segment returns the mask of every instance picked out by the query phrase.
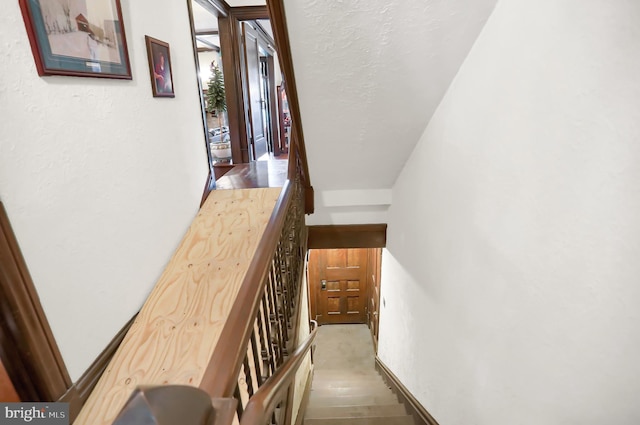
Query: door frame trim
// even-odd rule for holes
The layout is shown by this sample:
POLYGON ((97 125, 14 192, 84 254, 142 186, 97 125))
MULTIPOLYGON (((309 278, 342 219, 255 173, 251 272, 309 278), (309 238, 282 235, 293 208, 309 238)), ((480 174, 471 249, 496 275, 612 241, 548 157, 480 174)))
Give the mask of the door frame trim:
POLYGON ((220 40, 220 46, 222 53, 222 64, 225 81, 228 120, 230 137, 232 141, 231 147, 232 151, 232 159, 235 164, 250 162, 249 145, 247 130, 247 112, 245 106, 246 95, 243 80, 243 74, 244 61, 242 57, 241 40, 242 36, 239 26, 240 21, 263 19, 270 19, 269 14, 266 6, 248 6, 244 7, 234 7, 230 8, 227 16, 219 17, 218 23, 220 40))
POLYGON ((8 215, 2 202, 0 202, 0 356, 8 374, 18 394, 23 401, 55 401, 73 384, 53 335, 25 261, 10 223, 8 215))
POLYGON ((386 247, 386 240, 387 224, 381 224, 343 225, 318 225, 308 226, 309 235, 308 244, 309 249, 327 249, 350 248, 382 248, 386 247))
MULTIPOLYGON (((328 249, 314 249, 310 253, 307 265, 308 275, 307 284, 310 302, 309 316, 312 320, 316 320, 319 325, 330 324, 355 323, 347 321, 336 321, 336 319, 332 319, 333 315, 326 314, 325 308, 322 304, 323 292, 326 296, 331 290, 318 290, 317 286, 327 269, 325 262, 327 258, 325 253, 328 249)), ((358 250, 365 251, 360 258, 361 262, 359 268, 359 273, 362 273, 360 281, 364 287, 359 292, 364 301, 362 305, 363 310, 361 314, 362 321, 356 323, 368 324, 368 305, 370 293, 369 283, 370 259, 370 248, 354 248, 358 250)), ((350 248, 336 248, 341 251, 345 251, 350 248)), ((350 266, 344 269, 350 271, 350 266)), ((339 292, 349 292, 343 289, 339 292)), ((339 314, 344 317, 347 313, 339 314)), ((335 273, 334 269, 331 273, 335 273)))

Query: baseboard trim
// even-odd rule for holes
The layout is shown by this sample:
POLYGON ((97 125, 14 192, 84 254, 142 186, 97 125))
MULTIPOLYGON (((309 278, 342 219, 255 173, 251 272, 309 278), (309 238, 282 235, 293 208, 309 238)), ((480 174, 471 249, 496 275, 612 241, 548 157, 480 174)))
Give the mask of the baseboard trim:
POLYGON ((424 407, 408 390, 386 365, 376 355, 375 362, 376 370, 381 374, 383 378, 393 389, 408 409, 409 409, 417 424, 422 425, 439 425, 438 423, 424 407))
POLYGON ((303 398, 302 396, 300 407, 298 411, 298 415, 296 418, 295 425, 302 425, 304 418, 304 413, 306 410, 309 401, 314 368, 312 364, 307 377, 307 381, 304 389, 303 398))
POLYGON ((137 316, 137 312, 115 336, 112 340, 80 378, 67 391, 58 401, 69 403, 69 407, 70 423, 73 423, 82 408, 120 345, 126 334, 134 322, 137 316))

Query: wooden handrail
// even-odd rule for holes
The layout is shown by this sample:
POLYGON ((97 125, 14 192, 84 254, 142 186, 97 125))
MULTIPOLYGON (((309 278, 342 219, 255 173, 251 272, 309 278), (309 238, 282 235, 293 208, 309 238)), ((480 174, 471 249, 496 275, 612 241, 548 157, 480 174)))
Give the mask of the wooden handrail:
MULTIPOLYGON (((198 390, 208 399, 219 399, 232 400, 240 420, 248 402, 265 383, 275 381, 268 379, 278 372, 286 361, 289 368, 296 366, 288 360, 293 337, 298 331, 294 315, 299 314, 295 306, 300 295, 306 242, 302 201, 303 191, 299 176, 295 181, 287 180, 282 189, 247 270, 220 332, 217 343, 202 376, 198 390)), ((144 389, 130 399, 120 413, 118 425, 141 425, 139 418, 155 415, 154 424, 179 422, 162 422, 186 409, 193 410, 195 424, 202 417, 209 417, 210 406, 205 403, 197 409, 180 402, 167 406, 161 401, 146 402, 148 394, 166 394, 167 388, 156 391, 157 387, 144 389)), ((193 390, 175 387, 169 390, 178 394, 193 390)), ((231 425, 229 421, 223 422, 216 420, 216 425, 231 425)))
POLYGON ((302 183, 308 197, 305 201, 305 210, 306 214, 312 214, 314 209, 313 202, 313 192, 308 163, 297 90, 285 11, 283 0, 267 0, 267 6, 273 30, 280 67, 284 77, 284 81, 292 123, 291 132, 291 140, 289 150, 289 176, 291 180, 297 172, 302 178, 302 183), (300 169, 296 170, 298 166, 295 161, 300 160, 300 169))
POLYGON ((280 237, 280 231, 283 227, 287 213, 293 197, 293 184, 287 179, 267 226, 236 297, 238 301, 234 303, 220 336, 219 343, 214 350, 200 384, 200 388, 207 392, 212 397, 233 397, 237 382, 237 377, 243 362, 244 356, 254 325, 254 319, 257 315, 264 290, 263 284, 272 263, 273 255, 280 237))
POLYGON ((243 425, 258 425, 266 423, 276 406, 280 401, 283 394, 290 386, 300 366, 312 344, 317 334, 317 323, 312 321, 315 325, 312 331, 303 344, 302 343, 287 360, 259 389, 250 399, 245 408, 240 424, 243 425))

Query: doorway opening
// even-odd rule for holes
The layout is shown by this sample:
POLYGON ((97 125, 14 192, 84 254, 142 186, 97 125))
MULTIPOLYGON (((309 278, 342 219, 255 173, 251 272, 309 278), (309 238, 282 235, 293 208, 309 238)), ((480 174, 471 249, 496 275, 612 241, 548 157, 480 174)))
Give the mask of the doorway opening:
POLYGON ((217 180, 238 165, 256 161, 288 159, 288 133, 285 128, 288 115, 284 84, 279 66, 273 33, 266 6, 234 7, 235 1, 219 2, 208 0, 189 0, 194 44, 201 96, 204 129, 210 168, 212 172, 213 180, 217 180), (214 67, 218 68, 224 78, 224 97, 226 101, 226 110, 221 112, 213 111, 207 95, 214 67))
POLYGON ((381 248, 348 248, 344 249, 309 249, 308 272, 308 284, 310 304, 310 317, 317 321, 319 325, 328 324, 365 324, 369 327, 376 349, 378 339, 380 290, 381 248))
POLYGON ((277 54, 274 46, 273 33, 270 21, 265 19, 241 21, 244 69, 243 80, 246 96, 244 103, 247 117, 246 124, 247 140, 249 153, 251 161, 261 161, 275 158, 286 159, 285 152, 281 141, 282 133, 279 122, 278 99, 279 87, 282 86, 282 76, 279 69, 277 54))

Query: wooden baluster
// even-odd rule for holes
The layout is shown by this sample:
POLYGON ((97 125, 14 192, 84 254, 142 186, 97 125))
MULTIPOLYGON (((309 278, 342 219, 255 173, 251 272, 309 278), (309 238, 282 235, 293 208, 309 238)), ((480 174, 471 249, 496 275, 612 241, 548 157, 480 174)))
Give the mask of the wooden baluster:
MULTIPOLYGON (((297 276, 294 274, 295 268, 295 257, 297 253, 295 235, 294 216, 292 210, 288 215, 287 225, 286 229, 288 234, 287 249, 287 260, 288 266, 287 271, 289 279, 288 280, 290 291, 293 292, 293 288, 295 285, 297 276)), ((290 307, 293 308, 293 297, 289 298, 290 307)))
POLYGON ((263 317, 265 329, 265 334, 263 340, 263 346, 267 351, 268 360, 269 364, 268 372, 268 376, 271 376, 275 370, 276 366, 275 361, 275 353, 274 348, 272 342, 272 330, 271 323, 269 318, 268 299, 268 288, 265 288, 265 292, 262 299, 262 307, 263 317))
POLYGON ((259 332, 260 350, 262 359, 265 366, 263 373, 263 380, 265 380, 273 373, 272 356, 269 341, 267 320, 265 320, 266 315, 265 310, 266 308, 265 303, 266 291, 262 297, 260 305, 258 310, 259 332))
POLYGON ((284 339, 282 331, 282 324, 280 320, 280 309, 278 297, 277 283, 279 278, 279 274, 276 266, 271 268, 269 283, 271 287, 271 291, 273 306, 273 325, 275 329, 275 340, 278 356, 276 359, 276 365, 280 367, 287 353, 284 344, 284 339))
POLYGON ((257 337, 259 344, 259 349, 262 362, 264 366, 263 371, 263 376, 266 380, 266 375, 265 368, 268 368, 268 352, 266 348, 265 341, 266 330, 264 324, 264 314, 261 300, 261 303, 258 309, 257 318, 256 317, 257 323, 258 333, 257 337))
POLYGON ((283 302, 283 296, 284 288, 282 264, 281 259, 278 259, 278 248, 276 251, 276 267, 274 267, 274 285, 276 286, 277 296, 277 303, 278 313, 277 317, 278 323, 278 329, 280 332, 280 343, 284 356, 288 355, 287 347, 288 335, 287 328, 284 323, 286 310, 286 303, 283 302))
POLYGON ((283 356, 283 360, 287 357, 289 352, 287 343, 289 338, 288 335, 288 330, 285 322, 286 314, 286 306, 284 302, 284 284, 282 272, 275 274, 275 281, 274 281, 278 288, 278 325, 280 332, 281 337, 280 342, 282 348, 283 356))
POLYGON ((272 330, 272 337, 271 342, 274 346, 275 362, 276 367, 282 363, 283 356, 281 342, 281 334, 278 320, 276 303, 277 305, 275 286, 273 279, 273 268, 272 266, 267 281, 268 292, 269 317, 272 330))
POLYGON ((251 372, 251 368, 250 368, 248 356, 245 356, 243 363, 245 377, 245 381, 247 386, 247 392, 249 396, 249 399, 255 393, 253 384, 253 380, 251 372))
POLYGON ((238 401, 237 404, 237 411, 238 419, 241 419, 244 408, 242 401, 242 399, 240 390, 240 386, 238 384, 235 389, 234 394, 234 398, 238 401))
POLYGON ((251 335, 250 343, 252 348, 252 352, 253 360, 255 368, 255 373, 258 387, 262 386, 263 382, 263 371, 264 367, 263 362, 261 358, 258 353, 258 347, 256 335, 255 330, 251 335))
MULTIPOLYGON (((285 348, 288 341, 288 328, 285 324, 289 313, 288 310, 288 303, 286 300, 287 283, 286 278, 286 263, 282 255, 282 250, 278 248, 277 253, 279 267, 278 268, 277 280, 279 299, 279 319, 283 333, 283 341, 285 348)), ((282 246, 282 243, 278 245, 282 246)))
MULTIPOLYGON (((289 275, 288 296, 287 300, 290 307, 290 311, 294 310, 295 305, 294 301, 296 292, 296 281, 298 276, 297 257, 298 253, 295 229, 295 216, 291 213, 288 222, 288 230, 290 241, 289 243, 290 247, 290 254, 288 258, 288 264, 289 262, 288 271, 289 275)), ((289 317, 289 323, 291 323, 291 317, 289 317)))

